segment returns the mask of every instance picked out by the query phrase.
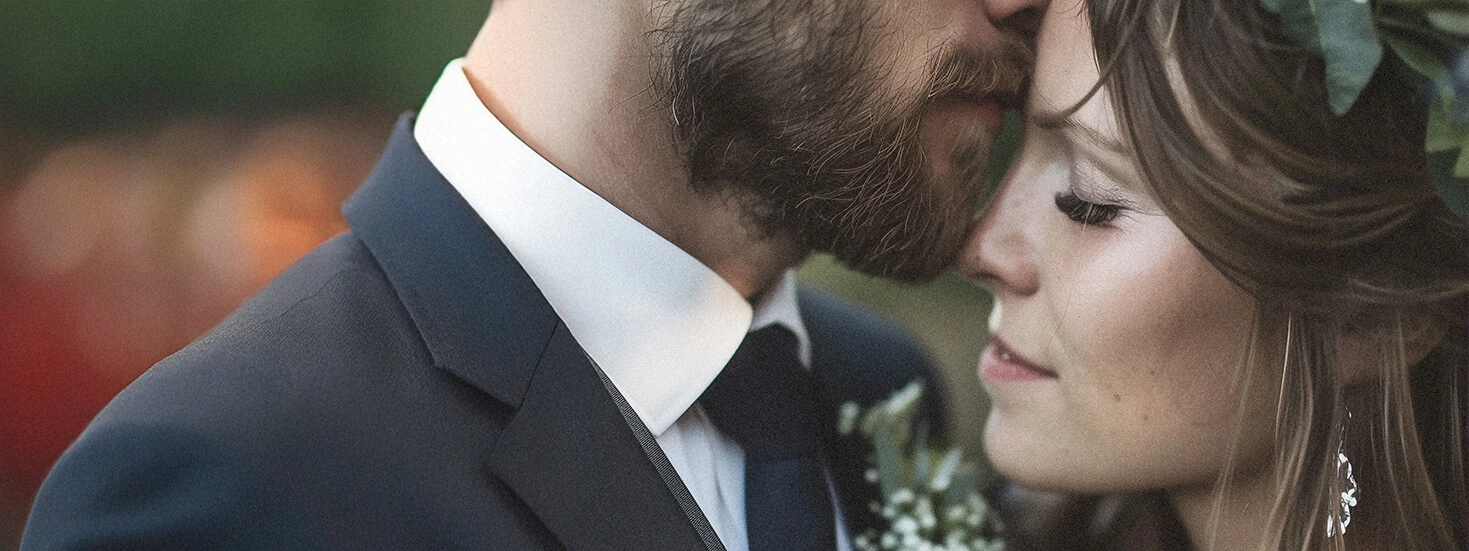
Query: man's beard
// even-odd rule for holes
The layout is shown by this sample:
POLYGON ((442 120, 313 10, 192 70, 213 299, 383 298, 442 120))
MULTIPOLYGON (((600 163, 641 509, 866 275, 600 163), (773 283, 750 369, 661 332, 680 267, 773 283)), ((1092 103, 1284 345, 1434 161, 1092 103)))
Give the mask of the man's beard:
POLYGON ((1010 38, 992 53, 942 49, 928 65, 927 83, 902 93, 894 89, 888 61, 879 54, 881 29, 867 3, 854 0, 688 0, 675 8, 657 35, 662 74, 655 81, 674 119, 675 139, 696 189, 739 200, 747 223, 758 239, 788 233, 806 250, 829 252, 853 269, 872 275, 916 282, 932 279, 951 263, 961 246, 982 189, 991 136, 980 123, 960 133, 951 152, 927 152, 920 142, 923 115, 934 102, 972 102, 991 93, 1018 95, 1031 61, 1030 49, 1010 38))

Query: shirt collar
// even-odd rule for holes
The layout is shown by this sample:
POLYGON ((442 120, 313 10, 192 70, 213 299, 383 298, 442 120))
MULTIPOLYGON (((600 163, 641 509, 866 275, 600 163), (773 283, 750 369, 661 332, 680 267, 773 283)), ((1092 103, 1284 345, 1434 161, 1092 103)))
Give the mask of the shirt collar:
POLYGON ((793 275, 787 270, 754 308, 717 273, 567 175, 520 140, 481 103, 463 71, 461 59, 450 63, 426 100, 413 131, 424 154, 485 221, 529 275, 585 351, 600 366, 654 436, 662 435, 699 397, 732 356, 747 332, 777 322, 785 325, 797 334, 803 362, 809 365, 810 344, 798 311, 793 275))
POLYGON ((776 324, 784 325, 796 335, 798 342, 798 353, 801 364, 809 369, 811 362, 811 347, 809 337, 799 312, 796 281, 793 270, 787 270, 763 296, 754 308, 753 319, 748 330, 752 331, 776 324))

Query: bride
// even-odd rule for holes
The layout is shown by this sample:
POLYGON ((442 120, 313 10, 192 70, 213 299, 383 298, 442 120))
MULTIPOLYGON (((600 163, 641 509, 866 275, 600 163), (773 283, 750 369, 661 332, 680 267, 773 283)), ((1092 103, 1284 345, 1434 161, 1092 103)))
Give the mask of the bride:
POLYGON ((1407 65, 1390 49, 1343 116, 1338 91, 1328 89, 1322 56, 1301 45, 1255 0, 1097 0, 1052 3, 1042 24, 1025 140, 1013 169, 974 229, 960 261, 961 272, 993 291, 992 341, 979 370, 994 403, 985 431, 985 449, 999 472, 1021 487, 1065 496, 1042 507, 1039 493, 1020 492, 1032 513, 1011 524, 1014 548, 1345 549, 1464 549, 1469 543, 1465 480, 1469 231, 1440 198, 1425 150, 1425 100, 1407 65))

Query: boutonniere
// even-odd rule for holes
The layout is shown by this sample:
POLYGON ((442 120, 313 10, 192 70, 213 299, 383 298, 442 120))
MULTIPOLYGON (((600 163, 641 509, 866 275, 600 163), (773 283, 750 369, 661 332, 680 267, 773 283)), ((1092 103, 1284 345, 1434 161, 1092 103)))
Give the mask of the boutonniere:
POLYGON ((997 515, 980 493, 978 473, 972 464, 966 462, 957 446, 931 447, 926 434, 914 428, 914 420, 923 392, 922 384, 916 381, 887 398, 865 409, 850 401, 842 406, 838 429, 841 434, 850 435, 859 429, 873 446, 865 479, 879 487, 881 498, 869 505, 882 518, 883 526, 870 529, 854 538, 855 548, 861 551, 997 551, 1004 547, 998 533, 1001 528, 997 515))

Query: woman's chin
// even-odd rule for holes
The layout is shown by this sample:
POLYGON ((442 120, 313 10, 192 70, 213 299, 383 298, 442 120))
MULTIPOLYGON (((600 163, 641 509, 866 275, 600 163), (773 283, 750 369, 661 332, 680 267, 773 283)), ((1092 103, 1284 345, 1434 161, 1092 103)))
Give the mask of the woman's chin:
POLYGON ((1055 463, 1057 456, 1047 453, 1036 445, 1036 436, 1018 427, 999 410, 993 410, 987 419, 983 437, 984 451, 995 470, 1007 480, 1029 488, 1050 491, 1066 491, 1066 488, 1057 488, 1054 474, 1057 470, 1055 463))
POLYGON ((986 423, 983 440, 985 453, 996 472, 1009 481, 1029 489, 1060 493, 1101 493, 1117 490, 1109 486, 1101 486, 1093 465, 1071 460, 1066 447, 1058 441, 1054 432, 1032 431, 1020 426, 996 409, 990 415, 986 423))

